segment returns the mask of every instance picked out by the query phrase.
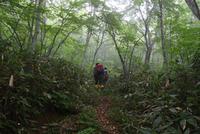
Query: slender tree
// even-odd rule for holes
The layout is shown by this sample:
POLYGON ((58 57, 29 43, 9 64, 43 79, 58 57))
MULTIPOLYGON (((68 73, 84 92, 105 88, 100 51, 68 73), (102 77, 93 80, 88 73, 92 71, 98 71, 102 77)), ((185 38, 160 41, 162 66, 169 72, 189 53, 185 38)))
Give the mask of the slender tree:
POLYGON ((32 39, 32 44, 31 42, 32 46, 32 53, 34 53, 36 48, 36 45, 38 41, 38 36, 40 32, 41 24, 40 25, 41 21, 41 9, 43 4, 43 0, 35 0, 35 5, 36 9, 35 12, 35 16, 32 17, 35 17, 35 26, 34 33, 32 39))
POLYGON ((164 30, 163 17, 163 0, 160 0, 158 1, 159 5, 159 16, 160 28, 161 38, 161 42, 163 57, 163 64, 166 66, 168 63, 167 54, 167 50, 165 40, 164 30))
POLYGON ((191 10, 192 12, 197 18, 198 19, 200 20, 200 10, 198 5, 196 1, 197 0, 185 0, 188 6, 191 10))
POLYGON ((146 17, 145 19, 144 14, 141 10, 139 6, 139 11, 143 22, 144 24, 144 31, 141 31, 140 29, 140 31, 144 37, 146 49, 145 58, 145 64, 148 65, 150 61, 151 57, 151 55, 153 48, 154 44, 153 40, 152 33, 150 30, 151 19, 154 8, 154 4, 153 7, 150 9, 151 2, 149 1, 144 2, 146 3, 146 8, 145 6, 146 12, 146 17))

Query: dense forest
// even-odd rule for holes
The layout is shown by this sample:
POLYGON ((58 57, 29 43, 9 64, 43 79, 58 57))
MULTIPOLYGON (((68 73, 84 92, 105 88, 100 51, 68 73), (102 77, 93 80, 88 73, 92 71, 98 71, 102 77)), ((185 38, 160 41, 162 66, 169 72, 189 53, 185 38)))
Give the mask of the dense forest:
POLYGON ((0 0, 0 134, 200 134, 200 0, 0 0), (108 81, 100 88, 95 85, 94 71, 96 62, 101 64, 108 69, 108 81))

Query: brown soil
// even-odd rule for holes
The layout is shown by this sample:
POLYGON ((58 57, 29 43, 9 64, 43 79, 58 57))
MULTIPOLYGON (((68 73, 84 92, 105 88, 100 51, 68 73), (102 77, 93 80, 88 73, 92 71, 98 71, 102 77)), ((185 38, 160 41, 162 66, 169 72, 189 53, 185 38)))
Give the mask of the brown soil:
POLYGON ((96 108, 97 116, 98 121, 103 130, 108 134, 120 134, 119 131, 118 126, 113 122, 112 122, 108 116, 108 111, 111 105, 111 99, 109 97, 105 96, 104 96, 99 99, 100 103, 98 107, 96 108))

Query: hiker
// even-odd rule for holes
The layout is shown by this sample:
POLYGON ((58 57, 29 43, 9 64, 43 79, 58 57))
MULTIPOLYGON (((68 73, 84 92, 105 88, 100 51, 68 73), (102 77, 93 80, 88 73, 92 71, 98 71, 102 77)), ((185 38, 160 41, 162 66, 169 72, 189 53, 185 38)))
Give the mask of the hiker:
POLYGON ((96 67, 99 63, 96 63, 96 64, 93 70, 93 74, 95 82, 95 85, 99 84, 98 83, 98 79, 96 67))
POLYGON ((106 66, 104 69, 104 84, 105 86, 108 80, 108 72, 106 66))
POLYGON ((104 84, 104 69, 102 64, 98 63, 96 63, 96 66, 95 66, 93 71, 95 82, 96 87, 99 88, 99 87, 102 88, 104 87, 103 82, 104 84))

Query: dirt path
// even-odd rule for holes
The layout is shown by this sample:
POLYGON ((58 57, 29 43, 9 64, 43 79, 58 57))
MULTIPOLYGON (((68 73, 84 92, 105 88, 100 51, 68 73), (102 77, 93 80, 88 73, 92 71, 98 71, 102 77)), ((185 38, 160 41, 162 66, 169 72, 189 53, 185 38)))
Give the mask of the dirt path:
POLYGON ((106 133, 111 134, 120 134, 118 129, 117 125, 112 122, 109 118, 107 114, 108 111, 111 105, 111 99, 109 97, 105 96, 101 97, 100 98, 100 103, 98 107, 96 108, 97 116, 98 121, 101 126, 106 133))

